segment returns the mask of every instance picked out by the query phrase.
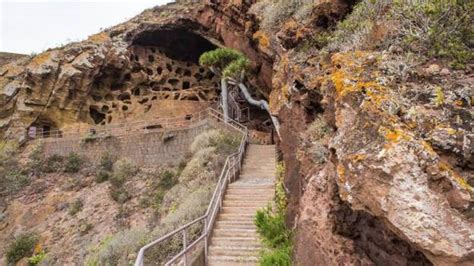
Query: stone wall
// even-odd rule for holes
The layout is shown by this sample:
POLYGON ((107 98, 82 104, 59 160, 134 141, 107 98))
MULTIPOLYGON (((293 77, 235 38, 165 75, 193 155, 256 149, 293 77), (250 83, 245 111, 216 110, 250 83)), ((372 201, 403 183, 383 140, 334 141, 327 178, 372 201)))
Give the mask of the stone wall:
POLYGON ((83 139, 73 138, 61 138, 37 140, 43 142, 43 152, 46 157, 55 154, 66 156, 71 152, 77 153, 96 163, 105 152, 124 158, 128 158, 140 166, 151 167, 158 165, 169 164, 177 164, 181 161, 188 150, 195 137, 207 129, 216 127, 206 119, 186 128, 150 131, 148 132, 138 132, 130 135, 114 136, 107 136, 87 141, 83 139))

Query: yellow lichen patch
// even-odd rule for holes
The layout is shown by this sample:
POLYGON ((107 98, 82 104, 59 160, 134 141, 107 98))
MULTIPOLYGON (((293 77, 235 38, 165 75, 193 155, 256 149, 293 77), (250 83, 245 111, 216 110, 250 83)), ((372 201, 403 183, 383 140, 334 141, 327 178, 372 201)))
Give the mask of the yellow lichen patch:
POLYGON ((436 153, 432 147, 429 143, 423 140, 422 142, 421 140, 421 143, 423 147, 426 151, 428 151, 429 154, 433 155, 437 154, 436 153))
POLYGON ((467 182, 461 175, 451 168, 451 166, 445 162, 441 161, 438 165, 439 170, 445 172, 447 172, 460 187, 469 191, 474 191, 474 188, 470 186, 467 182))
POLYGON ((100 32, 102 33, 99 33, 89 36, 88 41, 95 43, 101 43, 106 42, 110 40, 110 36, 106 33, 104 32, 100 32))
POLYGON ((341 164, 340 164, 337 166, 337 170, 338 178, 340 182, 340 183, 344 183, 345 181, 345 169, 343 165, 341 164))
POLYGON ((259 45, 260 46, 265 48, 269 47, 270 43, 269 38, 261 31, 256 31, 253 35, 253 39, 257 40, 259 45))
POLYGON ((445 98, 444 93, 442 88, 438 86, 435 90, 435 94, 434 103, 438 106, 444 104, 445 100, 445 98))

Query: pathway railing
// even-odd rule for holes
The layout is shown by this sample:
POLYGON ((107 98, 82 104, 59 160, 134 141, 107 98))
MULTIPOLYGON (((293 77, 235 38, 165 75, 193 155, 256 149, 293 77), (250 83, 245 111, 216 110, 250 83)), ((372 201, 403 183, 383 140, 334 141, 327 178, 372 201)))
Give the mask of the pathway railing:
POLYGON ((53 141, 58 138, 65 139, 80 139, 89 137, 114 136, 119 136, 128 135, 136 133, 144 133, 160 131, 172 129, 186 128, 192 125, 209 118, 209 109, 205 109, 192 115, 176 117, 152 119, 129 122, 115 123, 104 125, 91 126, 86 128, 79 128, 75 130, 52 130, 44 131, 39 128, 32 134, 28 131, 28 139, 43 139, 46 141, 53 141))
POLYGON ((227 157, 206 212, 204 215, 155 240, 141 248, 135 262, 135 266, 142 266, 144 262, 145 254, 147 250, 177 236, 181 235, 182 239, 182 250, 168 261, 164 265, 169 265, 180 264, 185 266, 190 264, 189 253, 195 250, 201 242, 203 244, 205 265, 207 265, 208 241, 217 216, 222 206, 224 194, 229 183, 235 180, 238 176, 241 170, 243 158, 248 140, 248 132, 246 127, 235 121, 231 120, 226 123, 222 114, 213 109, 207 109, 209 117, 224 125, 241 133, 242 135, 238 151, 232 154, 227 157), (199 237, 190 243, 188 238, 187 229, 198 224, 203 223, 203 228, 199 237))

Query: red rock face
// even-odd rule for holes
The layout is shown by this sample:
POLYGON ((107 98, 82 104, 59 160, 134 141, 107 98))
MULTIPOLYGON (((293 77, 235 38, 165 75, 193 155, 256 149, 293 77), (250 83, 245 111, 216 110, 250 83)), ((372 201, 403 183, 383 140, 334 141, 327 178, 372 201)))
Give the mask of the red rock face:
MULTIPOLYGON (((0 68, 0 85, 4 86, 0 99, 0 127, 17 126, 25 127, 42 119, 55 123, 57 127, 81 121, 91 123, 90 110, 91 92, 98 92, 104 100, 108 97, 104 89, 117 87, 120 93, 129 92, 131 98, 114 96, 109 104, 101 100, 95 104, 98 111, 115 101, 130 101, 138 84, 146 84, 151 89, 176 84, 184 91, 187 69, 193 76, 199 72, 195 61, 196 55, 214 45, 235 48, 246 54, 255 63, 249 82, 270 100, 272 112, 279 117, 281 124, 281 140, 279 144, 286 167, 285 185, 289 192, 288 225, 295 230, 295 264, 303 265, 377 265, 389 262, 395 265, 473 265, 474 226, 472 220, 472 168, 473 156, 471 79, 462 75, 456 80, 454 75, 435 66, 420 66, 416 75, 401 78, 390 73, 400 48, 382 52, 366 51, 322 54, 305 51, 305 40, 337 22, 350 12, 355 1, 335 1, 316 1, 311 7, 307 21, 291 18, 279 20, 269 29, 264 27, 263 15, 251 9, 260 3, 251 1, 209 1, 204 4, 172 5, 147 11, 129 22, 119 25, 84 42, 49 51, 23 63, 19 62, 0 68), (163 85, 156 72, 166 72, 166 62, 173 61, 170 43, 181 41, 175 34, 159 35, 170 40, 165 44, 160 44, 156 36, 170 29, 188 41, 196 41, 185 55, 188 61, 195 64, 180 66, 184 74, 175 82, 166 77, 163 85), (437 95, 446 102, 433 105, 430 89, 438 84, 446 84, 446 95, 437 95), (209 42, 205 44, 183 36, 189 32, 209 42), (151 48, 164 50, 150 62, 151 48)), ((373 47, 387 33, 383 25, 378 25, 370 35, 373 47)), ((193 85, 196 89, 195 98, 204 93, 206 99, 214 99, 216 94, 193 85)), ((177 73, 180 63, 176 63, 169 72, 177 73)), ((216 82, 210 76, 204 83, 211 85, 216 82)), ((176 45, 183 51, 191 46, 176 45)))

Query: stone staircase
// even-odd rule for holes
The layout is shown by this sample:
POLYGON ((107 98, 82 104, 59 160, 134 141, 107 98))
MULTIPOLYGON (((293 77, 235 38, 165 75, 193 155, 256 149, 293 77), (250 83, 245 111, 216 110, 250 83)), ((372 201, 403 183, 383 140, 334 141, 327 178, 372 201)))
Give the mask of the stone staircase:
POLYGON ((258 265, 258 255, 261 245, 254 221, 256 211, 272 202, 274 194, 274 186, 276 166, 275 145, 262 145, 250 144, 247 149, 239 179, 228 186, 223 202, 221 211, 217 218, 212 232, 208 255, 208 264, 212 266, 216 265, 258 265))

